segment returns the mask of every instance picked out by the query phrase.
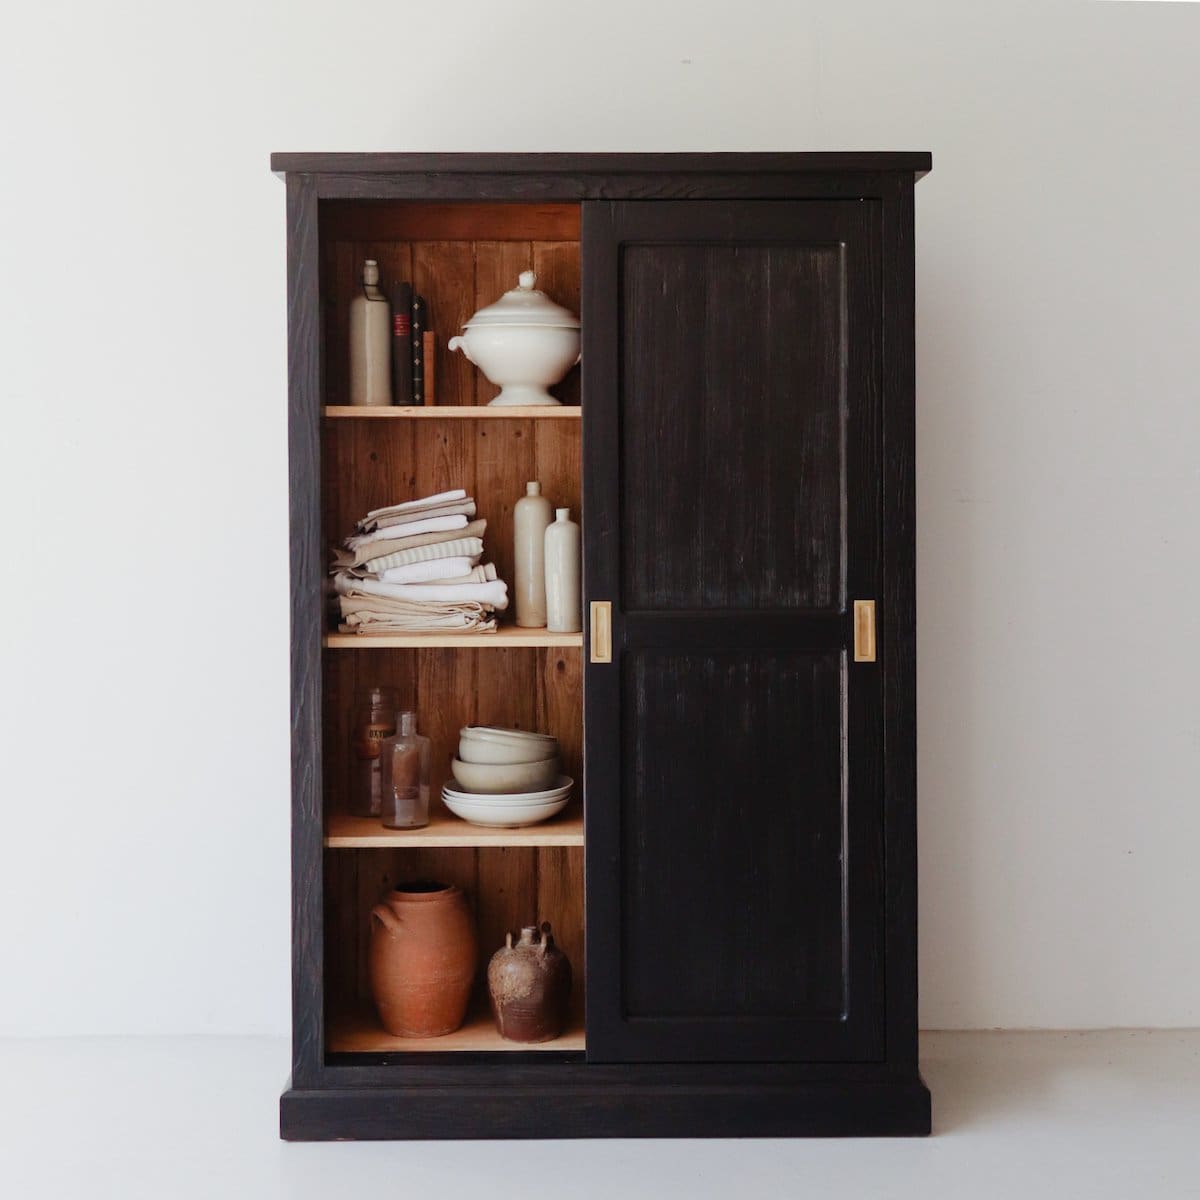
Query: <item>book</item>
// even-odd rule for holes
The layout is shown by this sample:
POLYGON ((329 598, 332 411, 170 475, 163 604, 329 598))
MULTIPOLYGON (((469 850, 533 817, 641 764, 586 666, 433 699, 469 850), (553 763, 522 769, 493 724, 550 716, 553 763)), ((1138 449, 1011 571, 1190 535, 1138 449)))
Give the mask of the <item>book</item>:
POLYGON ((392 401, 394 405, 406 406, 413 404, 413 366, 411 349, 412 335, 412 287, 408 281, 395 281, 390 284, 389 297, 391 301, 393 330, 391 367, 392 373, 392 401))
POLYGON ((424 386, 424 334, 427 322, 427 306, 425 298, 414 293, 412 303, 411 338, 412 382, 412 404, 418 406, 425 405, 424 386))
POLYGON ((436 363, 436 334, 432 331, 426 330, 424 334, 423 377, 424 387, 423 392, 426 405, 437 405, 437 398, 435 373, 436 363))

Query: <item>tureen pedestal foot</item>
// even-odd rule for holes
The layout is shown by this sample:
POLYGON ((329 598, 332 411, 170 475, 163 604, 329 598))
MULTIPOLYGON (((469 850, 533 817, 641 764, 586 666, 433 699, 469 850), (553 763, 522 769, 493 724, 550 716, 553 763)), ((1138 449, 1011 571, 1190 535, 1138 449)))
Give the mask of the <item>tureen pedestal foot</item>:
POLYGON ((490 401, 488 406, 560 406, 561 402, 550 394, 543 386, 524 384, 508 384, 503 387, 499 395, 490 401))

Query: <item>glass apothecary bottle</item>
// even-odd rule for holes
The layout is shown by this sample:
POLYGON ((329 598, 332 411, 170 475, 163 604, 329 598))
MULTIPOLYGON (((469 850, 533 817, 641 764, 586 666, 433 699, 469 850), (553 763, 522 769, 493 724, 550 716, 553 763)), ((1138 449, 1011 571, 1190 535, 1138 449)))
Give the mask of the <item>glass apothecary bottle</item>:
POLYGON ((382 822, 387 828, 404 829, 421 828, 429 824, 431 740, 417 732, 417 713, 408 709, 399 714, 395 734, 384 741, 381 750, 382 780, 382 822))
POLYGON ((396 733, 396 715, 399 704, 398 690, 392 687, 372 686, 365 690, 360 699, 353 724, 349 810, 354 816, 377 817, 381 814, 382 784, 380 753, 383 741, 396 733))

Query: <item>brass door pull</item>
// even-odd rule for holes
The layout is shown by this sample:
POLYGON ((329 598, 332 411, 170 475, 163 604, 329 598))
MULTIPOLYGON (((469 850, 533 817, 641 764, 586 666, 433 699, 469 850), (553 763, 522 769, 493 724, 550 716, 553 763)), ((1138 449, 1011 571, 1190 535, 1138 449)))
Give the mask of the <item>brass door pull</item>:
POLYGON ((591 651, 589 660, 593 663, 612 663, 612 634, 611 601, 591 601, 590 609, 591 651))
POLYGON ((875 600, 855 600, 853 606, 854 634, 854 662, 875 662, 876 656, 875 600))

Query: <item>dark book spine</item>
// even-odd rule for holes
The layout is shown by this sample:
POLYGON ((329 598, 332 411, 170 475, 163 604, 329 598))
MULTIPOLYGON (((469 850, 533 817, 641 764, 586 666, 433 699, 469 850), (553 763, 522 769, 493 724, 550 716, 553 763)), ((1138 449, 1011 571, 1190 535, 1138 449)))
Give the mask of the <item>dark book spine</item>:
POLYGON ((413 365, 411 349, 412 339, 412 288, 409 282, 398 281, 391 284, 390 295, 393 319, 392 360, 392 389, 394 405, 407 406, 413 404, 413 365))
POLYGON ((410 353, 412 364, 412 404, 417 405, 424 405, 424 334, 427 323, 427 305, 424 297, 414 294, 412 301, 411 340, 410 353))

